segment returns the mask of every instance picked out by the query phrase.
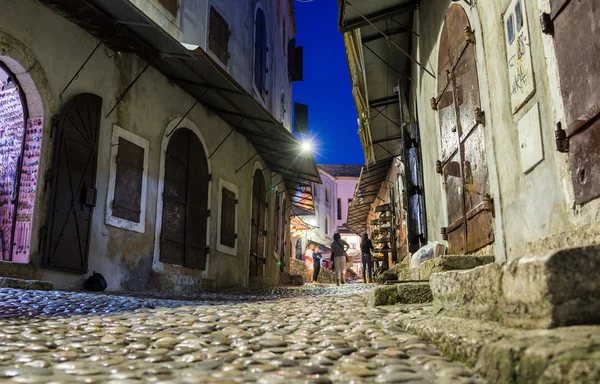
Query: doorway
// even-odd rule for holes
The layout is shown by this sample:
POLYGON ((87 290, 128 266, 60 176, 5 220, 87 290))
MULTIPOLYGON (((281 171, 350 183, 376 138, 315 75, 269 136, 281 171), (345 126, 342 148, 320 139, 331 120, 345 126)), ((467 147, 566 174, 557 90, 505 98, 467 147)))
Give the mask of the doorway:
POLYGON ((491 199, 489 193, 488 171, 485 148, 483 116, 481 110, 479 83, 476 63, 475 46, 472 36, 470 23, 464 10, 459 4, 452 4, 447 11, 439 45, 438 70, 438 96, 435 100, 439 117, 442 151, 441 172, 444 178, 448 211, 448 227, 441 230, 449 242, 449 254, 463 254, 473 252, 494 242, 493 217, 491 199))
POLYGON ((266 209, 267 205, 265 180, 261 169, 255 171, 253 179, 252 198, 251 233, 249 269, 249 276, 255 277, 264 275, 264 267, 266 263, 265 254, 266 220, 266 209))
POLYGON ((202 143, 196 134, 187 128, 182 128, 175 131, 168 143, 165 160, 165 170, 162 215, 162 225, 160 237, 160 262, 178 265, 201 270, 206 270, 207 252, 208 199, 210 176, 208 162, 202 143))

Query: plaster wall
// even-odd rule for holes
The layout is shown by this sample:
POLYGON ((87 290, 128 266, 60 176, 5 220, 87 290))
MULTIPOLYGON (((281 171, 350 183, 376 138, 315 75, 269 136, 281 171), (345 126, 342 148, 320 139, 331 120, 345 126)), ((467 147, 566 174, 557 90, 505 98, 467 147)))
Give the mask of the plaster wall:
MULTIPOLYGON (((494 253, 497 261, 519 258, 524 254, 527 244, 537 239, 575 230, 579 226, 587 224, 598 227, 599 205, 598 199, 582 207, 574 205, 568 155, 556 152, 554 141, 554 124, 564 116, 560 97, 552 39, 542 34, 538 22, 540 13, 549 9, 547 0, 524 0, 528 21, 535 83, 535 93, 516 114, 512 113, 510 103, 510 81, 506 56, 505 31, 502 17, 511 0, 478 1, 473 8, 463 2, 458 2, 465 9, 475 34, 475 45, 482 109, 486 112, 485 143, 490 179, 490 193, 494 199, 495 217, 495 234, 494 253), (521 172, 520 142, 517 127, 518 121, 538 103, 543 151, 543 160, 527 173, 521 172)), ((438 81, 413 65, 416 76, 411 90, 414 115, 418 117, 422 140, 423 162, 423 174, 426 190, 427 222, 430 241, 441 240, 439 229, 447 225, 447 211, 442 177, 435 172, 435 161, 441 158, 438 115, 430 107, 429 100, 436 95, 438 81)), ((439 36, 443 26, 444 14, 452 2, 441 1, 423 2, 417 14, 415 27, 419 30, 420 38, 414 41, 414 55, 433 72, 437 72, 439 36)))
POLYGON ((199 46, 211 55, 213 59, 229 72, 231 76, 268 109, 277 120, 283 123, 287 130, 291 130, 292 94, 292 85, 288 76, 287 55, 288 41, 295 36, 293 17, 293 10, 288 0, 180 0, 180 6, 177 16, 173 16, 158 0, 129 0, 139 9, 180 42, 199 46), (262 8, 265 14, 267 33, 267 88, 268 94, 260 96, 253 84, 254 66, 255 11, 258 7, 262 8), (211 7, 215 7, 228 23, 231 32, 228 49, 231 55, 226 66, 209 50, 209 24, 211 7))
POLYGON ((332 243, 334 234, 336 230, 335 224, 336 222, 336 197, 337 191, 335 179, 325 172, 320 171, 322 184, 313 184, 313 190, 317 190, 316 197, 313 193, 315 208, 315 215, 302 217, 308 224, 316 226, 317 228, 307 231, 306 236, 308 240, 315 241, 328 246, 332 243), (328 233, 326 233, 325 228, 326 217, 328 217, 329 227, 328 233), (326 200, 326 190, 329 189, 330 198, 328 203, 326 200))
MULTIPOLYGON (((218 201, 218 179, 223 178, 239 187, 237 256, 216 252, 218 214, 210 215, 208 244, 210 248, 206 272, 165 264, 153 266, 157 217, 158 189, 160 174, 161 148, 167 127, 175 119, 182 116, 195 101, 186 93, 169 82, 151 67, 146 71, 111 115, 106 117, 119 95, 144 67, 145 63, 136 56, 128 54, 120 54, 103 47, 97 51, 61 98, 60 93, 98 42, 78 27, 34 0, 4 1, 0 21, 0 60, 17 60, 26 68, 41 97, 45 115, 43 145, 39 171, 42 176, 49 167, 52 152, 51 119, 75 95, 86 92, 98 94, 103 100, 97 167, 97 201, 92 220, 88 274, 95 270, 106 277, 109 290, 144 290, 155 287, 172 290, 197 289, 205 281, 212 287, 243 285, 248 284, 248 266, 252 176, 253 168, 251 163, 236 173, 237 168, 256 152, 244 136, 234 133, 209 160, 212 177, 209 193, 209 205, 214 209, 218 201), (149 154, 145 233, 137 233, 104 225, 109 174, 112 128, 115 124, 149 141, 149 154)), ((31 244, 31 263, 23 265, 7 263, 0 264, 0 274, 4 276, 45 279, 54 282, 58 289, 78 289, 87 275, 68 273, 42 268, 38 234, 45 221, 46 191, 40 182, 37 193, 33 237, 31 244)), ((197 128, 208 155, 213 152, 232 128, 211 111, 199 103, 186 118, 197 128)), ((271 254, 273 247, 267 247, 267 274, 276 273, 276 262, 271 254)), ((263 167, 266 183, 271 181, 270 173, 258 156, 258 166, 263 167)), ((270 234, 266 241, 271 245, 273 241, 270 234)), ((269 229, 272 221, 270 216, 268 221, 269 229)))

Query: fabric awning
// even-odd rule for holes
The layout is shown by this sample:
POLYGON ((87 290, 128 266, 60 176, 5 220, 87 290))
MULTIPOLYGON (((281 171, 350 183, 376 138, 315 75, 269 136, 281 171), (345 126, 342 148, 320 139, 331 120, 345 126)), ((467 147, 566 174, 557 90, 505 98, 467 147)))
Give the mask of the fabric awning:
POLYGON ((369 167, 363 167, 359 181, 356 188, 352 203, 349 207, 348 216, 346 226, 355 233, 360 235, 367 232, 367 219, 372 205, 375 201, 382 185, 387 176, 389 169, 393 162, 393 158, 389 158, 378 162, 374 165, 369 167))
MULTIPOLYGON (((271 170, 282 175, 288 189, 295 190, 304 180, 321 183, 319 172, 312 154, 301 153, 299 141, 237 82, 206 53, 200 48, 188 49, 167 33, 128 0, 39 0, 87 31, 110 48, 117 51, 137 54, 159 71, 168 79, 179 86, 201 103, 210 108, 237 131, 246 136, 271 170)), ((192 106, 184 106, 182 113, 192 106)))

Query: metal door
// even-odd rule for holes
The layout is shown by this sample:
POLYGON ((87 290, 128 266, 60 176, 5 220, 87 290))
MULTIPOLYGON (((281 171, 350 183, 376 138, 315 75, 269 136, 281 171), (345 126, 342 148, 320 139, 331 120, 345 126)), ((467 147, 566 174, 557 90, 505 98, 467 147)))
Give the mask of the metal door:
POLYGON ((454 4, 447 11, 440 41, 438 69, 438 97, 433 101, 439 113, 442 148, 442 160, 438 171, 443 174, 446 189, 448 212, 448 228, 442 228, 442 233, 449 242, 449 254, 460 254, 472 252, 494 241, 492 209, 489 187, 484 135, 484 121, 480 106, 480 97, 476 64, 474 39, 466 13, 460 5, 454 4))
POLYGON ((569 141, 572 178, 576 203, 582 204, 600 196, 600 0, 550 0, 552 11, 550 16, 554 21, 554 36, 562 97, 565 110, 565 130, 569 141))
POLYGON ((50 202, 48 209, 48 217, 46 245, 46 260, 49 267, 79 272, 87 273, 90 232, 96 197, 96 172, 102 100, 99 96, 91 94, 80 94, 68 103, 59 116, 57 125, 53 127, 56 135, 51 176, 50 202))
POLYGON ((265 257, 266 216, 266 188, 264 178, 261 170, 257 170, 254 175, 253 180, 252 206, 251 227, 251 240, 249 270, 249 276, 263 276, 264 272, 264 266, 266 262, 265 257))
POLYGON ((160 262, 179 265, 204 270, 206 265, 207 245, 206 237, 208 212, 208 187, 210 179, 207 159, 202 145, 198 137, 191 130, 183 128, 175 131, 168 144, 165 162, 165 172, 162 216, 160 262))

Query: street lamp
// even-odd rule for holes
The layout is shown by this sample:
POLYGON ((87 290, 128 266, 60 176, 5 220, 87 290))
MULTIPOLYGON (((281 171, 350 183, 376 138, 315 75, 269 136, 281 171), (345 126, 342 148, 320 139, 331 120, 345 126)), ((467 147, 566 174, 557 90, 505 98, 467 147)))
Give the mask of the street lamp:
POLYGON ((312 150, 312 143, 308 141, 303 141, 301 145, 302 152, 311 152, 312 150))

